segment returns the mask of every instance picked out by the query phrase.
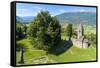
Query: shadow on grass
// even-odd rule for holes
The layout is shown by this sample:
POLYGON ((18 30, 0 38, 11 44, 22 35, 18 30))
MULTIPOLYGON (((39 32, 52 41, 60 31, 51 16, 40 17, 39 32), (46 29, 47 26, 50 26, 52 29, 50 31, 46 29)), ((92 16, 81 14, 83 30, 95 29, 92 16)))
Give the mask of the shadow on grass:
POLYGON ((58 44, 59 45, 53 48, 51 48, 53 49, 49 51, 48 54, 59 55, 63 53, 69 49, 70 49, 71 46, 72 48, 72 43, 69 39, 69 41, 64 40, 60 40, 62 41, 58 44))
POLYGON ((90 47, 90 43, 88 43, 88 47, 90 47))

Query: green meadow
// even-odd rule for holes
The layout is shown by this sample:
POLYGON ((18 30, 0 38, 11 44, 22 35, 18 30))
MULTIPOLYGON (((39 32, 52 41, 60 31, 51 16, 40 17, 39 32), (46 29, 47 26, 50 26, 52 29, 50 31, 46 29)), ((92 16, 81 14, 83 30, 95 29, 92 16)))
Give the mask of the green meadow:
MULTIPOLYGON (((42 50, 35 49, 35 48, 31 48, 27 51, 24 53, 24 60, 25 64, 36 64, 51 63, 58 63, 69 62, 73 62, 88 61, 95 61, 96 59, 96 48, 91 45, 90 44, 89 48, 86 49, 78 48, 73 45, 74 46, 69 47, 71 48, 67 50, 63 53, 59 55, 48 54, 47 56, 46 51, 42 50), (46 56, 47 58, 48 59, 41 62, 39 61, 35 62, 33 61, 37 61, 35 59, 39 60, 37 59, 41 57, 42 56, 46 56)), ((29 41, 28 43, 28 39, 24 39, 17 42, 18 43, 22 43, 28 46, 31 46, 32 47, 32 43, 31 45, 29 41)), ((17 56, 16 61, 17 59, 16 63, 18 64, 18 60, 20 57, 19 56, 19 52, 16 52, 16 58, 17 56)), ((63 42, 62 45, 64 44, 63 42)))

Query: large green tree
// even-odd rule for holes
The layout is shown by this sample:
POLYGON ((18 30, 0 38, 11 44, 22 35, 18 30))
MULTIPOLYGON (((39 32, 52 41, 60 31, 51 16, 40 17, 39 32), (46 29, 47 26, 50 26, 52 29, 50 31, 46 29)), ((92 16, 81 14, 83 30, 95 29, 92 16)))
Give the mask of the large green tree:
POLYGON ((31 23, 27 30, 28 37, 27 35, 27 37, 33 41, 30 42, 34 42, 35 41, 37 45, 35 45, 35 47, 46 50, 48 50, 54 47, 55 45, 56 47, 57 42, 60 41, 61 37, 60 32, 60 26, 58 20, 57 21, 56 17, 52 17, 49 13, 48 11, 40 11, 35 18, 31 23))
POLYGON ((61 29, 58 21, 55 16, 54 18, 53 16, 52 20, 49 25, 47 31, 47 33, 50 37, 52 39, 50 43, 53 45, 56 45, 61 39, 61 33, 60 35, 61 29))

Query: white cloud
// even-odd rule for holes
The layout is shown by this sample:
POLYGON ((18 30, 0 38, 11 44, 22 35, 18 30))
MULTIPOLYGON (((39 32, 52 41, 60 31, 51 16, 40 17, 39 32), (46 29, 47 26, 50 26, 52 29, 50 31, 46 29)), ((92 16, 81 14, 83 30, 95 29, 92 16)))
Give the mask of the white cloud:
POLYGON ((78 10, 78 12, 86 12, 86 10, 85 9, 82 9, 78 10))
POLYGON ((58 10, 62 13, 66 12, 66 10, 62 9, 60 10, 58 10))
POLYGON ((26 9, 22 8, 24 9, 17 9, 17 11, 22 11, 23 12, 28 10, 26 9))
POLYGON ((35 6, 37 7, 32 7, 33 9, 42 10, 44 8, 40 7, 35 6))
POLYGON ((23 8, 17 9, 17 15, 20 16, 36 16, 37 14, 40 10, 45 10, 41 7, 35 6, 33 7, 28 8, 30 9, 26 8, 23 8))
POLYGON ((35 10, 23 9, 17 9, 17 13, 16 11, 18 17, 19 16, 36 16, 39 11, 40 10, 35 10))

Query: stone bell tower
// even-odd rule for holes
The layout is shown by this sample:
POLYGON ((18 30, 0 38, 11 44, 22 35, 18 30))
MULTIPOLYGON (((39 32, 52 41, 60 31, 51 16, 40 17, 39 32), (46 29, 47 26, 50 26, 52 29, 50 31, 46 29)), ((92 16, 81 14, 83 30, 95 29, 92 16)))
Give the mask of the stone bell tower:
POLYGON ((77 33, 77 37, 78 39, 82 38, 84 32, 82 31, 84 31, 82 23, 81 25, 80 23, 78 29, 77 33))

